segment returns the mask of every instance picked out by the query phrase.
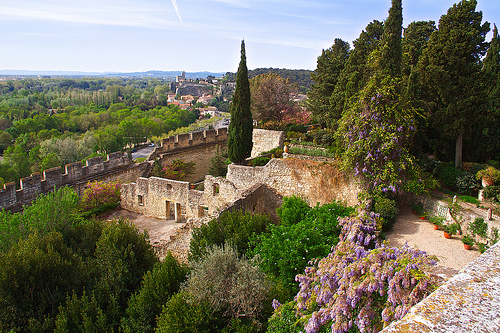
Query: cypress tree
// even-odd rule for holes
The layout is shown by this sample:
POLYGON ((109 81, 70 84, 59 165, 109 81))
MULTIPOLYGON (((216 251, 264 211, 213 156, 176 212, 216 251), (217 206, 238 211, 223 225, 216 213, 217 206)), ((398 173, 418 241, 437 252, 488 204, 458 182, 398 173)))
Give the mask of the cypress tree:
POLYGON ((393 76, 397 76, 401 75, 402 51, 401 41, 402 39, 402 24, 403 20, 402 11, 402 0, 392 0, 392 5, 389 11, 389 16, 384 24, 384 31, 381 42, 381 57, 379 65, 382 73, 393 76))
POLYGON ((321 122, 328 124, 329 128, 340 116, 340 114, 332 115, 330 100, 341 73, 349 56, 350 47, 348 43, 336 37, 333 46, 326 50, 323 50, 321 55, 317 59, 317 67, 314 73, 311 74, 311 77, 315 82, 308 93, 308 110, 311 111, 314 117, 321 122))
POLYGON ((481 70, 482 66, 481 58, 486 52, 488 43, 485 42, 485 36, 489 30, 489 23, 482 24, 482 12, 476 12, 477 0, 463 0, 449 9, 447 13, 440 18, 438 30, 432 33, 418 65, 421 80, 426 85, 427 95, 427 103, 431 108, 432 115, 430 121, 438 136, 435 141, 438 158, 448 157, 447 147, 451 148, 455 140, 455 166, 460 169, 462 162, 462 144, 464 136, 472 135, 472 124, 484 113, 486 94, 483 86, 484 76, 481 70))
POLYGON ((250 156, 253 144, 252 140, 253 126, 253 122, 250 105, 250 87, 249 83, 244 40, 241 41, 241 58, 237 72, 236 87, 233 97, 232 104, 230 109, 231 117, 231 121, 229 126, 228 141, 228 156, 231 161, 235 163, 240 163, 246 158, 250 156))

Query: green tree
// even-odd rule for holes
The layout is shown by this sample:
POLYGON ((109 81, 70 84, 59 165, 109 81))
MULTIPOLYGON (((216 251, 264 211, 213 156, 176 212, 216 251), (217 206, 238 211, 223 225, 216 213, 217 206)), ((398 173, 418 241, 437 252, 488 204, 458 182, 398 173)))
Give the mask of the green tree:
POLYGON ((162 308, 174 294, 178 292, 182 282, 184 282, 187 276, 188 270, 186 266, 181 264, 169 252, 163 261, 156 263, 152 271, 146 272, 142 281, 140 289, 134 294, 130 298, 126 312, 127 316, 122 321, 121 328, 126 332, 153 332, 156 325, 156 318, 161 314, 162 308))
POLYGON ((288 79, 284 79, 279 75, 272 73, 267 73, 256 76, 250 80, 251 106, 252 113, 255 119, 262 122, 273 121, 282 121, 288 118, 292 118, 299 111, 298 106, 290 97, 292 93, 296 92, 295 88, 288 79))
POLYGON ((402 40, 403 64, 403 72, 405 76, 410 76, 412 69, 416 67, 424 49, 426 48, 428 41, 431 35, 436 29, 435 22, 433 21, 419 21, 415 22, 411 22, 404 30, 404 35, 402 40))
POLYGON ((384 31, 381 42, 381 58, 379 62, 379 67, 382 73, 393 76, 399 76, 401 73, 402 53, 401 38, 403 17, 402 14, 402 0, 392 0, 392 5, 389 11, 389 16, 384 24, 384 31))
POLYGON ((231 120, 228 132, 228 156, 231 161, 235 163, 240 163, 246 158, 250 156, 253 144, 252 139, 253 123, 250 105, 250 88, 248 76, 248 72, 246 62, 245 44, 243 40, 241 43, 241 58, 238 69, 236 81, 236 88, 233 97, 231 108, 231 120))
MULTIPOLYGON (((455 142, 455 164, 458 169, 462 164, 462 149, 464 136, 471 135, 471 129, 476 119, 480 118, 484 110, 486 98, 483 84, 484 80, 482 70, 481 58, 485 53, 488 47, 484 37, 489 30, 489 23, 482 24, 482 12, 476 12, 477 0, 463 0, 449 9, 447 13, 440 18, 438 30, 433 32, 419 62, 419 70, 420 76, 429 93, 428 102, 432 111, 431 125, 435 129, 439 128, 436 145, 444 144, 450 146, 455 142)), ((442 157, 443 152, 438 150, 438 158, 442 157)))
POLYGON ((369 24, 361 33, 359 37, 353 43, 354 49, 349 53, 349 57, 335 87, 334 92, 331 97, 330 102, 332 110, 332 114, 335 119, 340 119, 344 111, 347 107, 349 99, 361 90, 373 74, 374 70, 369 63, 369 55, 378 48, 381 39, 383 34, 383 23, 379 21, 375 20, 369 24))
POLYGON ((221 246, 226 243, 231 244, 237 249, 240 255, 245 254, 249 249, 253 248, 249 243, 250 237, 256 234, 260 234, 266 231, 271 222, 270 218, 267 215, 253 214, 239 210, 223 212, 218 219, 213 219, 197 228, 193 229, 192 234, 192 238, 190 244, 190 260, 196 260, 201 259, 208 251, 212 247, 216 245, 221 246))
POLYGON ((349 44, 341 39, 336 38, 332 47, 326 50, 322 50, 322 54, 317 59, 317 68, 311 75, 312 80, 315 82, 307 94, 308 98, 307 103, 308 110, 312 112, 313 116, 319 121, 323 123, 328 123, 330 128, 334 125, 331 123, 340 118, 340 114, 336 114, 332 113, 332 108, 330 98, 334 91, 340 75, 345 66, 349 56, 350 48, 349 44))

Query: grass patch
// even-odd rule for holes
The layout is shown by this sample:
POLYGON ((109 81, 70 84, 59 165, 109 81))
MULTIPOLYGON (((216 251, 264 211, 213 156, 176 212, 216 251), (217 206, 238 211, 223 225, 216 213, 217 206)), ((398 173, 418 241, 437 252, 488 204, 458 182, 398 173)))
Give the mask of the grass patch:
POLYGON ((331 158, 335 157, 335 154, 328 151, 323 150, 319 149, 312 149, 295 147, 291 147, 289 151, 291 154, 302 155, 312 156, 327 157, 331 157, 331 158))
POLYGON ((466 202, 473 204, 477 206, 478 206, 482 203, 476 198, 471 196, 465 195, 462 195, 458 196, 458 198, 463 201, 466 202))

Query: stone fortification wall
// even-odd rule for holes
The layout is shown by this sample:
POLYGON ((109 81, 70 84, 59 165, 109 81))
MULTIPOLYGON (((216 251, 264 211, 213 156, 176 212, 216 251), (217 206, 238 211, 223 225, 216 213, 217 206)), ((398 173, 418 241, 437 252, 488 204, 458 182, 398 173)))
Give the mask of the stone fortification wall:
POLYGON ((189 83, 185 83, 183 82, 180 86, 177 91, 177 94, 181 95, 186 95, 201 96, 205 93, 211 93, 213 89, 212 86, 205 85, 203 84, 189 83))
POLYGON ((131 178, 139 171, 130 172, 130 167, 134 166, 127 156, 120 152, 108 154, 108 160, 104 162, 101 156, 87 160, 85 166, 80 162, 69 164, 65 166, 65 172, 59 167, 46 170, 41 173, 34 173, 20 180, 20 189, 16 191, 16 186, 14 182, 4 184, 4 188, 0 191, 0 207, 7 209, 18 210, 23 205, 28 203, 35 199, 39 194, 48 192, 54 189, 65 185, 76 186, 79 193, 82 192, 77 188, 83 188, 87 181, 98 179, 106 179, 116 177, 115 173, 128 173, 131 178))
POLYGON ((340 200, 350 205, 354 205, 358 204, 358 195, 361 190, 350 176, 342 173, 336 163, 321 163, 313 161, 288 158, 286 159, 272 159, 267 165, 260 167, 250 167, 231 164, 228 169, 228 173, 226 179, 234 184, 236 188, 241 189, 249 188, 257 183, 262 183, 273 189, 281 196, 289 196, 296 195, 301 197, 308 201, 310 205, 330 203, 334 200, 340 200))
POLYGON ((263 152, 265 152, 277 147, 283 149, 285 138, 285 132, 281 131, 276 131, 260 129, 253 129, 253 145, 250 159, 251 158, 257 157, 263 152))
POLYGON ((394 322, 382 331, 386 333, 395 332, 413 333, 430 332, 500 332, 500 318, 499 314, 500 304, 500 242, 491 248, 464 268, 455 276, 426 298, 412 308, 402 320, 394 322))
POLYGON ((156 147, 152 154, 148 158, 148 160, 154 160, 164 154, 185 151, 193 148, 194 147, 210 144, 214 145, 216 144, 225 145, 227 138, 227 128, 220 128, 216 130, 215 129, 209 130, 176 135, 163 139, 159 147, 156 147))

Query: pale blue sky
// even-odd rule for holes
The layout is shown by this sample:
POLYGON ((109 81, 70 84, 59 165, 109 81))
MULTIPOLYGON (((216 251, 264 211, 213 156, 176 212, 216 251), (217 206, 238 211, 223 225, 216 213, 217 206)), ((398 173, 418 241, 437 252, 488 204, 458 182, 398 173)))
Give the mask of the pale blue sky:
MULTIPOLYGON (((391 0, 134 0, 0 0, 0 69, 87 71, 105 72, 110 71, 131 72, 135 71, 158 70, 211 71, 217 72, 237 71, 241 39, 245 38, 248 69, 266 67, 315 70, 317 58, 323 49, 332 46, 334 38, 341 38, 352 44, 366 25, 374 19, 386 20, 391 0)), ((438 20, 457 0, 403 0, 404 26, 415 20, 438 20)), ((483 20, 500 25, 500 0, 478 0, 478 10, 483 11, 483 20)))

